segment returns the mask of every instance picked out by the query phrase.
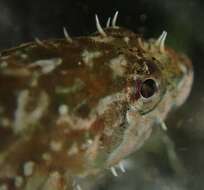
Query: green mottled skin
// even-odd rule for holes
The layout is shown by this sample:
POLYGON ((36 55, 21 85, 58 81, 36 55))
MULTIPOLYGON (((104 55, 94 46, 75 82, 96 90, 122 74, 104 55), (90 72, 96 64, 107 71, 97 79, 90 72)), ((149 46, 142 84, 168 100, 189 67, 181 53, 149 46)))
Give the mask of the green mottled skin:
POLYGON ((151 132, 151 128, 158 118, 164 119, 173 106, 182 104, 188 95, 191 87, 192 79, 192 70, 190 61, 184 56, 178 54, 167 48, 165 53, 161 53, 156 45, 151 41, 141 42, 139 36, 123 28, 106 28, 107 37, 102 37, 98 33, 88 37, 79 37, 70 42, 64 39, 29 43, 10 50, 2 51, 0 59, 0 158, 0 187, 6 187, 10 190, 50 189, 56 190, 77 188, 72 184, 77 178, 95 174, 103 169, 115 165, 125 157, 140 147, 149 136, 151 132), (136 88, 136 80, 143 81, 151 77, 157 81, 158 87, 155 97, 145 100, 135 98, 136 88), (57 63, 53 68, 44 66, 45 62, 38 63, 43 60, 52 60, 50 65, 57 63), (27 162, 33 162, 33 166, 29 175, 25 170, 27 162), (64 112, 59 110, 61 105, 66 105, 64 112), (87 57, 87 52, 95 54, 91 57, 87 57), (181 65, 185 68, 185 72, 181 69, 181 65), (123 39, 128 36, 128 41, 123 39), (117 60, 118 56, 122 59, 117 60), (21 179, 20 183, 17 178, 21 179))

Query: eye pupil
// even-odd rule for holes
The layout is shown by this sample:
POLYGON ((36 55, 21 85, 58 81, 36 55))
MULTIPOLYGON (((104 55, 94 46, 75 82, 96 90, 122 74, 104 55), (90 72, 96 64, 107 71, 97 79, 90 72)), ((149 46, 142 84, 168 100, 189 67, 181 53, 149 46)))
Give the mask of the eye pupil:
POLYGON ((157 89, 157 87, 156 82, 152 79, 149 79, 145 80, 142 84, 140 94, 141 92, 142 97, 147 98, 151 97, 152 96, 153 96, 157 89))

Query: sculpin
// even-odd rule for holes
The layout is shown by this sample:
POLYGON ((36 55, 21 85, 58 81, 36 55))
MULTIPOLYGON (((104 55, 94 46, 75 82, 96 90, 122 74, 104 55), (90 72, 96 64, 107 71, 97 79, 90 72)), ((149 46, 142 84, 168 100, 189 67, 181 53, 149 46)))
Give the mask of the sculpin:
POLYGON ((71 38, 64 28, 65 39, 54 39, 42 41, 38 40, 10 49, 1 51, 0 63, 0 190, 68 190, 81 188, 76 179, 92 175, 97 175, 105 169, 113 168, 131 153, 139 149, 150 135, 154 124, 164 125, 164 121, 169 111, 183 103, 187 98, 191 88, 193 79, 193 72, 191 62, 185 55, 176 52, 172 49, 165 46, 166 31, 158 39, 145 40, 140 36, 125 28, 116 25, 117 12, 114 17, 111 24, 109 19, 106 28, 102 28, 96 15, 97 32, 88 36, 71 38))

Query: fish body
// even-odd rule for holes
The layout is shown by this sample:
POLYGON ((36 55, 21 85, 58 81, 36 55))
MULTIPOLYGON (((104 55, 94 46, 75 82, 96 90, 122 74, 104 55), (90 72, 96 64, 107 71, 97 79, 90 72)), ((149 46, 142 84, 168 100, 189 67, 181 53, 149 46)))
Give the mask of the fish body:
POLYGON ((164 36, 157 40, 146 41, 133 32, 119 26, 111 26, 93 34, 85 37, 69 38, 68 34, 65 39, 57 39, 27 43, 12 49, 1 51, 0 65, 0 190, 7 190, 59 190, 63 189, 68 190, 81 188, 75 180, 97 174, 105 169, 111 168, 118 164, 131 153, 139 149, 150 135, 154 124, 163 122, 171 109, 182 104, 189 95, 193 79, 193 72, 191 62, 186 56, 179 54, 173 50, 164 46, 164 36))

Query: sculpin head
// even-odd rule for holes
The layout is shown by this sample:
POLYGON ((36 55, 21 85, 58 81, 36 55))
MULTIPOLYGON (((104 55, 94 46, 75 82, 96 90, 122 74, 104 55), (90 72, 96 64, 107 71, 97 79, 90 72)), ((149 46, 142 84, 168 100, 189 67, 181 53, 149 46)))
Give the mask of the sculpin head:
MULTIPOLYGON (((115 39, 121 37, 129 45, 125 47, 122 47, 120 41, 114 41, 118 48, 120 63, 114 69, 115 73, 120 75, 126 79, 126 86, 125 90, 127 109, 125 118, 126 120, 125 124, 123 124, 124 128, 122 138, 116 142, 117 146, 114 146, 108 159, 108 166, 116 164, 125 157, 139 148, 149 136, 151 133, 152 127, 156 122, 165 125, 163 121, 172 108, 176 107, 184 103, 190 92, 193 80, 193 72, 192 65, 189 59, 184 55, 177 53, 173 49, 165 47, 164 43, 167 33, 163 32, 159 39, 146 41, 133 33, 122 28, 111 29, 106 30, 107 36, 114 36, 115 39)), ((118 134, 116 129, 114 134, 118 134)))

